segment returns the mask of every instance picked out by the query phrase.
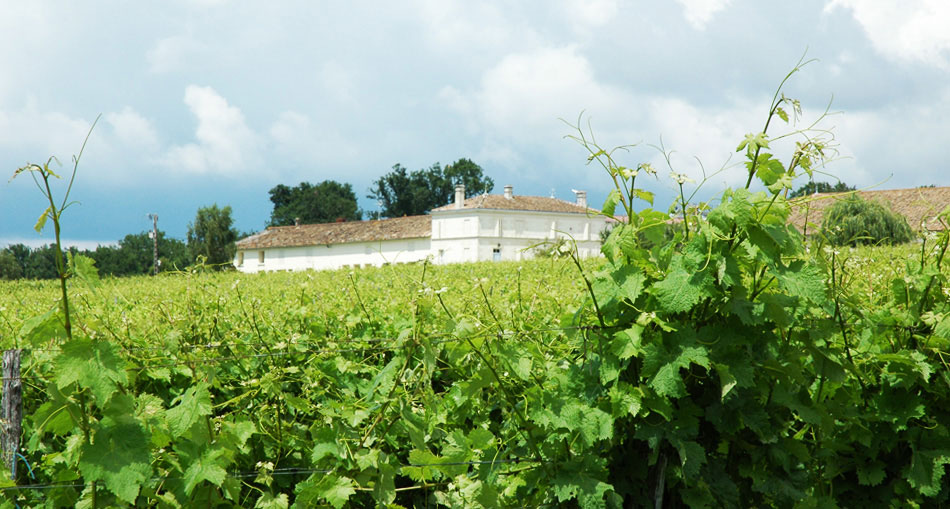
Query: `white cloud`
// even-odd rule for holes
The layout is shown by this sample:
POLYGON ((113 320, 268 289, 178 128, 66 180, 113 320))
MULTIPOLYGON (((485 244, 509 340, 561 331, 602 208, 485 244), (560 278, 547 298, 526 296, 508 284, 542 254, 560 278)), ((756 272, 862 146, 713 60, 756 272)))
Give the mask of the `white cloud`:
POLYGON ((413 8, 424 25, 425 35, 435 43, 434 49, 464 50, 468 53, 475 49, 499 48, 515 46, 521 46, 520 42, 534 37, 533 29, 523 24, 517 24, 511 15, 511 10, 484 2, 470 2, 454 0, 418 0, 412 3, 413 8))
POLYGON ((105 121, 111 126, 117 141, 131 148, 139 148, 151 151, 158 147, 158 136, 150 122, 130 107, 126 106, 120 113, 109 113, 104 116, 105 121))
MULTIPOLYGON (((295 178, 307 178, 308 175, 312 176, 315 169, 332 172, 337 171, 346 163, 360 157, 358 147, 334 130, 316 126, 307 115, 293 111, 284 111, 271 126, 269 130, 270 137, 274 144, 276 158, 289 166, 283 175, 295 178)), ((349 175, 340 175, 337 177, 345 179, 349 175)))
POLYGON ((618 11, 618 4, 617 0, 568 0, 559 4, 567 20, 577 32, 583 32, 593 28, 604 26, 614 19, 618 11))
POLYGON ((150 72, 160 74, 181 70, 189 60, 200 60, 208 56, 208 46, 188 35, 176 35, 159 40, 153 48, 149 50, 146 56, 150 72))
POLYGON ((254 166, 258 161, 259 142, 256 134, 246 125, 244 116, 239 108, 232 106, 212 88, 193 85, 189 85, 185 92, 184 102, 198 121, 198 125, 195 132, 196 142, 171 147, 166 156, 164 163, 172 168, 197 173, 216 173, 228 175, 238 175, 254 166))
MULTIPOLYGON (((77 153, 92 123, 80 118, 75 118, 65 113, 53 111, 40 111, 33 100, 29 100, 23 109, 6 111, 0 109, 0 147, 5 147, 7 151, 21 152, 25 149, 36 151, 36 155, 30 154, 30 162, 41 163, 51 156, 56 156, 65 164, 69 162, 71 155, 77 153)), ((18 165, 26 163, 28 161, 19 161, 18 165)))
POLYGON ((730 4, 732 0, 675 0, 682 6, 686 21, 694 28, 698 30, 703 30, 712 19, 715 14, 724 9, 730 4))
POLYGON ((839 8, 849 9, 862 28, 876 50, 886 57, 893 60, 918 62, 944 69, 950 69, 950 31, 946 30, 950 22, 950 3, 945 0, 910 0, 902 2, 894 2, 890 0, 831 0, 825 7, 826 12, 839 8))
POLYGON ((588 60, 573 47, 543 49, 526 53, 508 55, 482 76, 479 90, 467 94, 448 86, 440 92, 440 98, 462 115, 477 114, 487 128, 505 137, 524 140, 557 139, 564 130, 559 118, 565 117, 571 119, 583 110, 594 112, 611 112, 615 107, 630 105, 630 96, 613 87, 601 84, 596 80, 594 71, 588 60))
MULTIPOLYGON (((703 178, 703 167, 707 175, 720 169, 723 165, 743 162, 742 155, 733 152, 746 133, 755 130, 753 126, 760 125, 764 118, 759 108, 751 102, 730 104, 722 107, 699 107, 679 98, 669 97, 656 97, 648 100, 649 117, 648 124, 658 132, 654 136, 661 137, 666 151, 675 151, 671 159, 675 172, 685 173, 698 182, 703 178)), ((711 180, 710 187, 723 182, 730 186, 744 185, 745 179, 742 171, 726 171, 711 180)), ((670 170, 658 152, 650 158, 661 175, 662 182, 670 170)), ((659 144, 657 139, 648 143, 659 144)))

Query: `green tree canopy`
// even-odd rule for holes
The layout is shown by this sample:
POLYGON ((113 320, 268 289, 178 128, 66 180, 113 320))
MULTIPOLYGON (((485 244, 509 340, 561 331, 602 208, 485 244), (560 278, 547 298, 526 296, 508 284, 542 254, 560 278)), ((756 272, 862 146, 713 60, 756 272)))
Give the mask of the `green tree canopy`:
MULTIPOLYGON (((119 241, 119 246, 98 246, 95 250, 84 254, 95 260, 100 274, 117 276, 150 274, 153 268, 153 241, 148 232, 143 232, 136 234, 129 234, 119 241)), ((158 231, 158 247, 160 267, 161 271, 180 269, 190 264, 192 260, 186 244, 181 240, 167 237, 163 231, 158 231)))
POLYGON ((841 181, 838 181, 835 185, 825 182, 821 182, 809 181, 791 193, 787 198, 794 198, 802 196, 809 195, 816 193, 841 192, 853 191, 857 188, 848 185, 841 181))
POLYGON ((8 249, 3 249, 0 253, 0 279, 6 279, 10 280, 15 279, 20 279, 23 275, 23 269, 12 252, 8 249))
POLYGON ((822 232, 832 245, 847 245, 876 244, 880 243, 895 244, 909 242, 913 237, 913 232, 904 217, 893 212, 878 202, 864 200, 854 195, 846 199, 838 201, 825 212, 822 223, 822 232))
POLYGON ((297 218, 304 224, 333 222, 339 220, 360 220, 363 213, 358 209, 357 199, 351 185, 329 180, 314 185, 304 181, 293 188, 282 184, 276 186, 269 191, 270 199, 274 205, 270 221, 270 226, 286 226, 295 224, 297 218))
POLYGON ((465 184, 467 198, 493 190, 493 180, 485 175, 482 168, 471 160, 463 158, 443 168, 437 162, 428 168, 409 172, 398 163, 392 167, 392 171, 375 180, 369 190, 368 198, 379 201, 381 211, 373 213, 373 217, 398 217, 425 214, 430 210, 450 203, 453 198, 455 184, 465 184))
POLYGON ((233 222, 231 215, 232 210, 230 206, 219 208, 216 203, 211 206, 199 208, 194 222, 188 224, 187 242, 188 248, 194 260, 203 255, 207 264, 226 264, 231 262, 236 250, 237 230, 232 226, 233 222))

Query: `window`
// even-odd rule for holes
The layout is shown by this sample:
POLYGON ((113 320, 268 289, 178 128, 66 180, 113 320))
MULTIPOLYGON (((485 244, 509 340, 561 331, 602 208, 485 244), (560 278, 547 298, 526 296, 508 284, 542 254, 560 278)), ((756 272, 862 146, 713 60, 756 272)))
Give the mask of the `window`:
POLYGON ((239 267, 244 265, 244 253, 245 252, 241 251, 239 252, 238 253, 238 260, 237 264, 239 267))
POLYGON ((258 263, 260 264, 264 264, 265 258, 265 252, 264 250, 260 250, 258 253, 258 263))

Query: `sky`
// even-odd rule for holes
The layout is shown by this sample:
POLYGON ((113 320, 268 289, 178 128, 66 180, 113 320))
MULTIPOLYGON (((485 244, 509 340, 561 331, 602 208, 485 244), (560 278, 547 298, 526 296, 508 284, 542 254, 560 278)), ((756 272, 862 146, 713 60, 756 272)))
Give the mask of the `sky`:
MULTIPOLYGON (((709 199, 746 181, 737 146, 747 133, 762 131, 776 87, 803 56, 811 61, 787 81, 782 93, 801 102, 802 115, 797 124, 771 123, 769 134, 774 137, 816 124, 835 149, 817 179, 879 189, 950 184, 950 124, 950 3, 943 0, 811 0, 766 3, 758 0, 592 1, 274 1, 207 0, 51 2, 3 0, 0 35, 0 243, 47 244, 54 238, 50 225, 40 236, 33 228, 47 203, 27 174, 8 181, 18 167, 57 158, 66 177, 94 121, 69 199, 78 201, 62 215, 65 243, 89 248, 152 228, 148 214, 158 214, 158 229, 183 240, 199 206, 230 205, 236 229, 245 233, 265 228, 273 207, 267 191, 276 185, 331 180, 352 184, 364 211, 378 210, 378 203, 366 197, 370 184, 398 163, 413 170, 466 157, 480 164, 497 188, 512 184, 515 193, 573 199, 572 189, 587 189, 590 203, 600 204, 613 185, 602 168, 587 164, 586 149, 567 138, 579 118, 602 146, 635 145, 619 155, 623 164, 652 163, 659 178, 637 180, 657 195, 656 206, 665 210, 675 194, 669 168, 703 182, 698 198, 709 199), (661 144, 671 155, 668 163, 657 147, 661 144)), ((786 163, 791 154, 790 138, 772 145, 786 163)), ((54 182, 53 192, 61 200, 69 178, 54 182)))

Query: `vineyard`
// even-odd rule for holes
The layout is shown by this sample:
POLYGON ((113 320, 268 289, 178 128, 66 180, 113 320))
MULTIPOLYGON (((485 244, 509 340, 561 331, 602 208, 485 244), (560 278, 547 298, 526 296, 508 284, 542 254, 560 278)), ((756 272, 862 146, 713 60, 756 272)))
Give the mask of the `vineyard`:
MULTIPOLYGON (((426 263, 352 271, 242 275, 207 271, 205 267, 148 278, 99 280, 91 261, 78 256, 62 261, 60 282, 20 281, 0 284, 0 333, 3 349, 21 349, 21 371, 14 377, 24 385, 21 444, 6 456, 17 475, 0 483, 5 507, 619 507, 938 507, 950 505, 946 466, 950 461, 950 273, 945 259, 950 240, 950 207, 935 211, 945 229, 903 246, 850 248, 829 246, 820 235, 807 240, 787 221, 793 204, 785 198, 796 176, 811 175, 830 149, 824 131, 792 130, 800 138, 785 164, 771 153, 769 125, 801 116, 801 105, 776 91, 763 131, 750 134, 737 147, 746 157, 746 186, 722 191, 712 202, 696 203, 683 191, 689 177, 670 170, 680 195, 670 209, 656 209, 643 181, 657 172, 649 163, 626 168, 579 126, 573 136, 615 184, 601 212, 622 217, 603 244, 603 259, 579 260, 569 242, 550 252, 555 257, 528 262, 441 266, 426 263)), ((58 209, 51 197, 48 214, 59 237, 58 209)))

